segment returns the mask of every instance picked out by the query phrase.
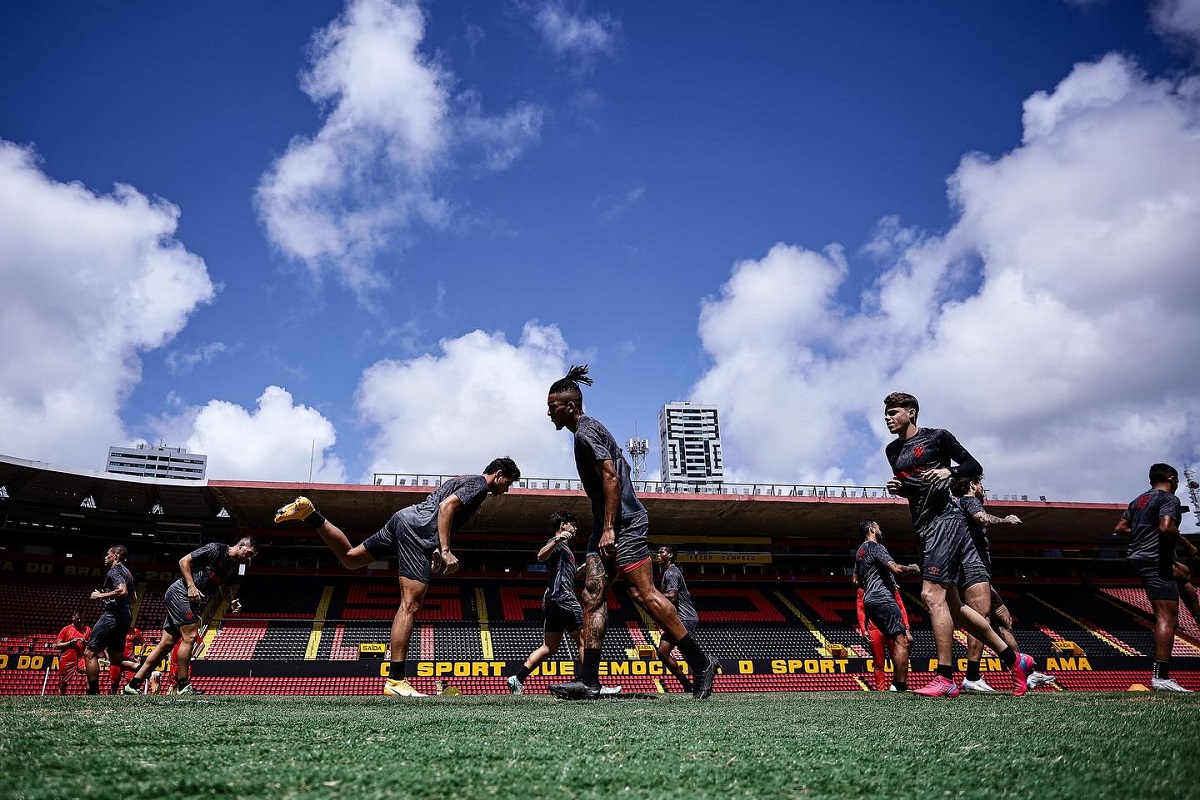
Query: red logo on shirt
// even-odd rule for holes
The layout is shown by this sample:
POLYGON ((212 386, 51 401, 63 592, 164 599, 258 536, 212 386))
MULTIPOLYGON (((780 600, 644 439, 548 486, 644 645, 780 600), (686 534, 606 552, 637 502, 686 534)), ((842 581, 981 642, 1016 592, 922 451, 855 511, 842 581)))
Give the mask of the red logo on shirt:
POLYGON ((913 450, 914 458, 921 458, 925 452, 925 448, 921 445, 917 445, 913 450))

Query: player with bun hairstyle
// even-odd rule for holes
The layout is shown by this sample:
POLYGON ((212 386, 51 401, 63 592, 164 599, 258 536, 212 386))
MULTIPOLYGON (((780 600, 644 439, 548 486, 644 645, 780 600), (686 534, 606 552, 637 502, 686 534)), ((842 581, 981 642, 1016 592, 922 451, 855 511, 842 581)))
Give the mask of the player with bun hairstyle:
POLYGON ((649 517, 633 489, 629 465, 613 435, 599 421, 585 414, 581 385, 592 385, 587 366, 572 366, 566 376, 550 385, 547 401, 548 415, 557 430, 567 429, 573 434, 574 454, 579 477, 593 508, 593 531, 587 543, 583 597, 583 664, 578 681, 550 686, 551 693, 565 700, 593 699, 600 695, 599 667, 602 645, 608 622, 606 595, 613 580, 620 575, 627 580, 631 597, 671 637, 696 676, 693 696, 703 700, 711 695, 718 664, 703 651, 686 630, 672 604, 654 585, 648 539, 649 517))

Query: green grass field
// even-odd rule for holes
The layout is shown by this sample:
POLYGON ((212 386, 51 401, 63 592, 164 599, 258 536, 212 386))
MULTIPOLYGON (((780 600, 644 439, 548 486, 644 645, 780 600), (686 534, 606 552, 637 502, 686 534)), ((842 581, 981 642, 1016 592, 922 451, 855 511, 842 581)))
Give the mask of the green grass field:
POLYGON ((1200 738, 1200 695, 1046 693, 1026 698, 968 696, 949 701, 883 694, 799 694, 719 695, 702 704, 683 697, 568 703, 544 697, 462 697, 421 699, 261 697, 148 698, 0 697, 0 798, 26 798, 328 797, 501 798, 768 798, 899 797, 1176 798, 1184 796, 1195 775, 1194 745, 1200 738))

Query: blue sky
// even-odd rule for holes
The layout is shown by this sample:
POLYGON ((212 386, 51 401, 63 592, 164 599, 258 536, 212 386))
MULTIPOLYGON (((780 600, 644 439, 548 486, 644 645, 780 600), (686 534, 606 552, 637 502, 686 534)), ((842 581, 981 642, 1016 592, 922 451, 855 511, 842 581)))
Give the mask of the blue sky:
POLYGON ((8 352, 0 362, 0 454, 99 471, 109 444, 160 440, 209 454, 211 478, 306 480, 335 481, 362 482, 374 471, 475 471, 495 454, 512 454, 528 475, 571 475, 568 438, 545 420, 545 388, 572 363, 589 362, 596 378, 586 406, 624 441, 636 432, 652 440, 651 473, 657 471, 657 410, 681 398, 720 404, 731 477, 745 481, 879 483, 885 474, 880 398, 899 388, 921 397, 924 423, 952 428, 986 467, 993 490, 1070 499, 1121 500, 1141 489, 1149 462, 1198 460, 1195 355, 1199 344, 1200 143, 1200 2, 798 3, 355 2, 161 4, 93 2, 9 4, 0 17, 0 275, 9 305, 0 324, 8 352))

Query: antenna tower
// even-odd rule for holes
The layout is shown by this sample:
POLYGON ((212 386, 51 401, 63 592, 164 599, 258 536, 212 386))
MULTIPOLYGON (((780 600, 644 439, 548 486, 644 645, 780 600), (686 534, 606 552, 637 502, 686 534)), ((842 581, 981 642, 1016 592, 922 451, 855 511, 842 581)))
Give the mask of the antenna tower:
POLYGON ((1183 473, 1186 481, 1193 512, 1196 516, 1198 523, 1200 523, 1200 484, 1196 481, 1194 472, 1185 460, 1183 473))
POLYGON ((649 451, 649 442, 645 439, 637 438, 635 428, 635 437, 627 441, 627 448, 632 460, 632 479, 641 481, 645 472, 646 458, 649 451))

